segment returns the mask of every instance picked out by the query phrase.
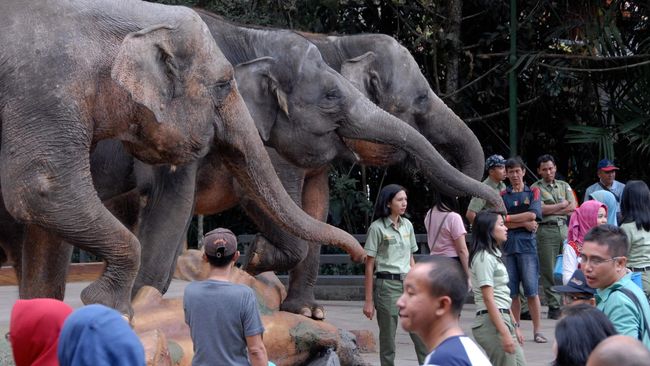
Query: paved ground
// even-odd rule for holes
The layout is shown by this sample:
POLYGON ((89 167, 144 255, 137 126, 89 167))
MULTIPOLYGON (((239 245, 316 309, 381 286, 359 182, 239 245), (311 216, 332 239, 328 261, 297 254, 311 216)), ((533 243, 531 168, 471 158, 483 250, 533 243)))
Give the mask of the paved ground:
MULTIPOLYGON (((362 313, 362 302, 356 301, 324 301, 327 313, 327 320, 338 327, 349 330, 369 330, 377 336, 378 330, 376 321, 369 321, 362 313)), ((523 322, 522 327, 526 341, 524 348, 527 364, 533 366, 547 366, 553 359, 552 345, 555 320, 542 319, 542 330, 549 340, 548 344, 537 344, 532 341, 532 322, 523 322)), ((4 335, 8 330, 11 307, 18 296, 16 286, 0 286, 0 335, 4 335)), ((400 328, 398 331, 396 365, 416 365, 417 361, 409 335, 400 328)), ((70 283, 67 288, 65 302, 76 308, 82 305, 79 299, 79 293, 89 283, 70 283)), ((475 305, 467 304, 464 309, 461 318, 461 324, 466 333, 471 335, 471 324, 475 311, 475 305)), ((178 280, 174 280, 166 297, 180 297, 187 282, 178 280)), ((379 365, 377 353, 362 354, 364 358, 373 365, 379 365)))

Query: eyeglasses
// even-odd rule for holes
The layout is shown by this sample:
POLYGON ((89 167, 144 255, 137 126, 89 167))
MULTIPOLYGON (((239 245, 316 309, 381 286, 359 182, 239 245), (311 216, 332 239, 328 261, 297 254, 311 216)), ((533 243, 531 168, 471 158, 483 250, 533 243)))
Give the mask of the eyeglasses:
POLYGON ((589 263, 594 266, 598 266, 606 262, 614 261, 622 257, 613 257, 608 259, 604 259, 596 257, 593 257, 589 258, 581 254, 578 258, 578 263, 586 265, 589 263))

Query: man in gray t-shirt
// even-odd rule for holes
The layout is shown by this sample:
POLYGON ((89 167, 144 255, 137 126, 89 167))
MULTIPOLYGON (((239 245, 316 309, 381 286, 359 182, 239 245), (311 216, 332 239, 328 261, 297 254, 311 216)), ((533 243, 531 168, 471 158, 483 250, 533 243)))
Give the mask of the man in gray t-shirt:
POLYGON ((185 288, 184 301, 185 322, 189 325, 194 348, 193 366, 206 365, 240 365, 265 366, 269 363, 266 350, 262 340, 264 329, 260 317, 255 296, 252 290, 246 286, 229 282, 230 272, 239 257, 236 238, 230 230, 218 228, 208 233, 203 238, 204 255, 203 259, 211 265, 208 279, 191 283, 185 288))

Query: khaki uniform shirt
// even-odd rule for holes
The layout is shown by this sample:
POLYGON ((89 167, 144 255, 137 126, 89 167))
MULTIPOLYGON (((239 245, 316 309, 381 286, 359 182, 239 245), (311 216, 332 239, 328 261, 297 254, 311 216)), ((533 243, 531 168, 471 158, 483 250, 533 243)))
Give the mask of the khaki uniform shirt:
POLYGON ((496 256, 486 251, 480 251, 474 257, 471 264, 471 278, 472 286, 476 307, 478 311, 487 309, 482 295, 481 287, 485 286, 489 286, 493 288, 493 294, 496 307, 502 309, 510 309, 512 302, 508 285, 509 279, 507 269, 500 259, 502 253, 497 249, 496 256))
POLYGON ((407 274, 410 270, 410 262, 411 254, 418 250, 417 244, 412 223, 404 217, 400 217, 396 228, 388 216, 376 220, 370 225, 364 247, 367 255, 375 258, 375 272, 386 272, 394 274, 407 274))
MULTIPOLYGON (((572 189, 568 183, 560 180, 556 180, 552 183, 547 183, 542 179, 540 179, 531 186, 531 188, 535 187, 539 188, 541 195, 541 200, 543 205, 550 205, 559 203, 563 200, 569 201, 571 203, 576 204, 574 195, 572 189)), ((556 222, 559 220, 565 220, 564 224, 567 225, 567 215, 543 215, 541 223, 552 222, 556 222)))
MULTIPOLYGON (((469 203, 468 210, 478 213, 480 211, 484 209, 494 209, 495 207, 484 199, 477 197, 473 197, 469 203)), ((502 182, 496 183, 488 177, 482 182, 489 186, 498 192, 500 192, 506 189, 506 185, 502 182)))

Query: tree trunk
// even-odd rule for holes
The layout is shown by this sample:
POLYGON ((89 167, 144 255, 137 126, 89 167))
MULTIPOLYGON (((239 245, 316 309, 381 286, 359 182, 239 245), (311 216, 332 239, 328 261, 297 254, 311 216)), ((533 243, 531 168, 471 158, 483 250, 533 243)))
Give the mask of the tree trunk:
POLYGON ((461 50, 460 38, 462 15, 462 0, 451 0, 448 5, 447 18, 448 22, 447 33, 446 37, 449 42, 450 46, 448 50, 446 70, 445 81, 445 93, 451 96, 449 100, 453 103, 456 103, 458 99, 456 95, 452 95, 458 88, 458 80, 459 58, 461 50))

